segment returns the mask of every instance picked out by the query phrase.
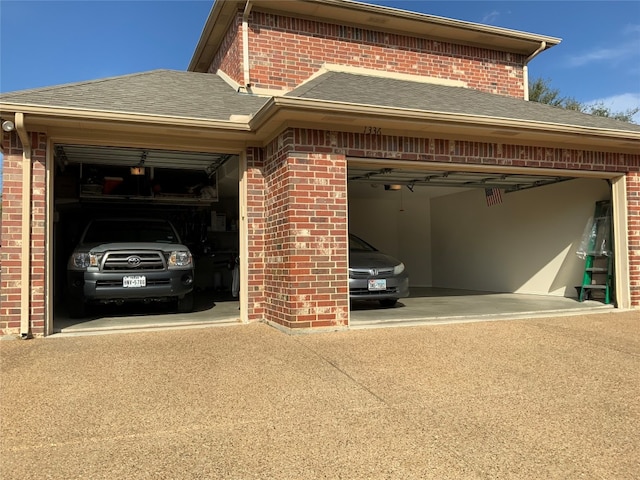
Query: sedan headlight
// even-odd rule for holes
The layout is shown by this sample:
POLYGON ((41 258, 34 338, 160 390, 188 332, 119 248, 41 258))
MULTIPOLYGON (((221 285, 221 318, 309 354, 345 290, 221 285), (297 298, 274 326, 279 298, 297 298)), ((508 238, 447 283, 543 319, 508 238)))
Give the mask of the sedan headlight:
POLYGON ((402 273, 404 271, 405 267, 405 266, 402 262, 394 267, 393 273, 394 275, 398 275, 402 273))
POLYGON ((169 257, 168 263, 169 267, 184 267, 188 266, 192 264, 192 254, 188 251, 172 251, 169 257))

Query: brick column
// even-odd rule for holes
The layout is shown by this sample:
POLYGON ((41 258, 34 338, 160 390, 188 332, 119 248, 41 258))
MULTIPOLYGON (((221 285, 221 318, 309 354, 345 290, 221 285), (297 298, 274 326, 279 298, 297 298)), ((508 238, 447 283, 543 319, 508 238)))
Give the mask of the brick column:
MULTIPOLYGON (((22 174, 23 154, 22 145, 16 132, 3 133, 2 142, 4 152, 3 169, 2 222, 1 238, 2 244, 2 272, 0 282, 0 335, 16 335, 20 333, 20 319, 21 265, 22 187, 22 174)), ((30 223, 31 265, 29 280, 30 300, 29 318, 31 334, 37 336, 45 335, 45 275, 46 265, 45 242, 46 200, 46 138, 45 134, 31 133, 32 158, 31 215, 30 223)))
POLYGON ((264 163, 262 150, 258 148, 248 148, 247 153, 247 170, 246 174, 247 194, 245 208, 247 219, 247 233, 248 239, 246 252, 242 252, 241 262, 246 260, 248 271, 247 289, 248 303, 248 321, 255 321, 263 320, 265 316, 264 302, 265 298, 265 207, 265 180, 263 174, 264 163))
POLYGON ((628 225, 629 259, 629 274, 631 302, 632 306, 636 308, 640 308, 640 172, 631 172, 626 175, 627 191, 628 225))
MULTIPOLYGON (((267 150, 265 165, 265 264, 264 279, 266 320, 293 329, 332 327, 347 326, 349 306, 347 253, 348 249, 346 157, 338 154, 313 153, 294 142, 294 130, 281 135, 267 150)), ((309 143, 308 150, 314 149, 309 143)))

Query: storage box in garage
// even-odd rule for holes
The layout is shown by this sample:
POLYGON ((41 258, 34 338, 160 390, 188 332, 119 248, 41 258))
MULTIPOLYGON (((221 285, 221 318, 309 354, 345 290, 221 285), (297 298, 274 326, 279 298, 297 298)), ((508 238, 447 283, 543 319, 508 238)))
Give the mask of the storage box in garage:
POLYGON ((210 231, 226 231, 226 215, 222 213, 211 212, 211 224, 210 231))
POLYGON ((104 177, 103 194, 110 194, 119 186, 123 183, 123 177, 104 177))

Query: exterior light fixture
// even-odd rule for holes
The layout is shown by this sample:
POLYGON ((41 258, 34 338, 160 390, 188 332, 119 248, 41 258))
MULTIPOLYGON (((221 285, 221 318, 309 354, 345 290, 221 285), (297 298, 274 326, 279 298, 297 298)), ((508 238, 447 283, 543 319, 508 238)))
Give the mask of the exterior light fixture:
POLYGON ((131 175, 139 176, 141 175, 145 175, 145 167, 139 166, 134 166, 136 167, 131 167, 130 170, 131 175))
POLYGON ((384 186, 385 190, 388 190, 397 191, 402 189, 402 185, 398 184, 388 184, 390 185, 385 184, 384 186))
POLYGON ((14 130, 15 129, 15 125, 13 121, 7 120, 2 122, 2 130, 6 132, 10 132, 14 130))

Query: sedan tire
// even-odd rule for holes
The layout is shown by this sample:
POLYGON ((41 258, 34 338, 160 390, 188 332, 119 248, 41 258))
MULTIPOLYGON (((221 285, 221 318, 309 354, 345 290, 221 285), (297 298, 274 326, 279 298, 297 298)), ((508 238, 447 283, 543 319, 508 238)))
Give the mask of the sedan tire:
POLYGON ((381 306, 386 307, 388 308, 393 307, 397 304, 398 299, 383 299, 379 300, 381 306))

